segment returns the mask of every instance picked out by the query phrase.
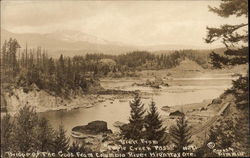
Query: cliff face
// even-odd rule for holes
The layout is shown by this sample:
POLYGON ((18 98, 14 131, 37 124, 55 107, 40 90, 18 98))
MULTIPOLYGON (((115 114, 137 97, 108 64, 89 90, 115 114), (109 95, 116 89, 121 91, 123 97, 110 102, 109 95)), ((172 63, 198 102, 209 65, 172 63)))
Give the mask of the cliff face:
POLYGON ((48 109, 53 109, 61 107, 59 106, 67 105, 67 102, 61 98, 53 96, 42 90, 33 90, 26 93, 24 92, 22 88, 16 88, 18 89, 13 89, 9 92, 3 94, 3 96, 6 102, 6 108, 8 112, 14 112, 18 111, 19 108, 25 105, 33 106, 36 110, 37 111, 45 111, 48 109))
MULTIPOLYGON (((50 110, 57 110, 64 109, 68 110, 80 107, 87 107, 91 106, 95 103, 96 99, 93 99, 94 95, 86 94, 82 92, 75 91, 71 91, 67 96, 67 98, 65 97, 55 95, 44 90, 39 89, 36 85, 32 85, 29 87, 29 91, 26 91, 26 89, 22 87, 12 87, 7 90, 4 90, 1 94, 1 106, 2 112, 8 111, 9 113, 13 113, 23 106, 26 105, 34 107, 37 112, 42 112, 50 110)), ((101 84, 94 84, 90 86, 89 85, 90 92, 86 92, 93 94, 104 89, 99 85, 101 84)))

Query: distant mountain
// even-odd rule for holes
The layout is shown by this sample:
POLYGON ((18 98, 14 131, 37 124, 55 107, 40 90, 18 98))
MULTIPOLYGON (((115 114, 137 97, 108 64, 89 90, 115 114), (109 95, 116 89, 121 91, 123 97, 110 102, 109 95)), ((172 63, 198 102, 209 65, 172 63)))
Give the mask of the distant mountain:
POLYGON ((45 34, 33 33, 13 33, 4 29, 1 29, 1 44, 3 44, 4 40, 7 40, 12 37, 17 39, 22 48, 24 48, 27 42, 28 48, 35 48, 39 46, 43 48, 48 50, 49 55, 54 56, 52 57, 57 57, 61 54, 68 56, 79 55, 83 55, 87 53, 94 53, 115 54, 119 54, 129 52, 136 50, 158 51, 167 50, 194 49, 203 49, 196 46, 180 45, 163 45, 141 46, 136 46, 124 44, 123 43, 110 41, 93 36, 79 31, 63 30, 45 34))
POLYGON ((57 31, 52 33, 44 34, 44 36, 48 38, 57 40, 58 39, 69 42, 73 43, 76 42, 86 42, 100 44, 110 44, 112 43, 108 41, 103 39, 98 38, 94 36, 77 31, 67 30, 60 30, 62 31, 57 31))
POLYGON ((39 46, 48 50, 49 54, 56 57, 62 54, 69 56, 76 55, 80 55, 88 53, 96 53, 115 54, 119 54, 131 51, 136 50, 136 48, 132 46, 122 45, 115 42, 111 42, 103 39, 100 39, 94 36, 75 31, 60 31, 52 33, 45 34, 31 33, 13 33, 7 30, 1 29, 1 45, 6 39, 7 41, 10 37, 17 39, 22 48, 24 48, 27 42, 28 48, 35 48, 39 46))

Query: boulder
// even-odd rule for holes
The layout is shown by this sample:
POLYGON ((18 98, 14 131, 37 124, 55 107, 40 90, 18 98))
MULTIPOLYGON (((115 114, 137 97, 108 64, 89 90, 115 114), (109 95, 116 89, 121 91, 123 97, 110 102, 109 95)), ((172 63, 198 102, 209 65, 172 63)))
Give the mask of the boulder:
POLYGON ((112 131, 111 130, 107 128, 107 122, 103 121, 96 120, 98 121, 93 121, 89 123, 86 125, 81 126, 77 126, 72 129, 72 131, 79 132, 87 134, 93 134, 108 133, 112 133, 112 131))
POLYGON ((177 111, 173 112, 170 113, 169 116, 183 116, 184 114, 184 113, 179 111, 178 109, 177 111))
POLYGON ((103 121, 95 121, 88 123, 88 125, 86 127, 87 129, 92 130, 98 132, 107 131, 108 130, 107 126, 107 122, 103 121))

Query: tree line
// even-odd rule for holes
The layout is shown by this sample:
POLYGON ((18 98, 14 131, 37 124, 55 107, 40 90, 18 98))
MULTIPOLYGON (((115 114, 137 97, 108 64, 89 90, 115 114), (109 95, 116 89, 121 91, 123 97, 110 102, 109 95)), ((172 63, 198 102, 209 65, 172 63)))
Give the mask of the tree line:
MULTIPOLYGON (((70 152, 74 153, 77 152, 85 152, 89 150, 89 149, 84 148, 84 146, 74 141, 70 146, 69 139, 66 135, 66 131, 65 131, 63 126, 60 124, 58 129, 53 129, 47 119, 39 117, 33 108, 29 106, 25 106, 21 108, 15 116, 11 116, 8 113, 1 118, 1 157, 16 157, 6 152, 19 153, 19 152, 23 153, 27 153, 48 152, 57 154, 59 152, 65 153, 70 152)), ((24 157, 30 157, 29 155, 24 157)))
MULTIPOLYGON (((139 95, 136 95, 134 99, 130 102, 130 106, 131 110, 130 112, 129 123, 122 126, 120 128, 121 133, 120 134, 122 139, 129 140, 137 140, 139 143, 141 139, 147 140, 156 141, 158 145, 173 145, 172 152, 179 153, 179 157, 184 157, 184 155, 189 152, 194 154, 191 156, 185 156, 186 157, 216 157, 220 156, 217 153, 213 152, 213 148, 209 148, 208 145, 210 142, 215 143, 216 149, 220 150, 229 149, 233 149, 232 153, 237 152, 244 153, 245 156, 249 155, 249 128, 248 124, 249 122, 247 114, 248 114, 247 107, 247 102, 242 102, 247 94, 240 92, 239 96, 235 100, 236 105, 239 109, 240 114, 232 118, 231 116, 223 116, 226 118, 219 119, 218 124, 214 125, 205 133, 207 137, 202 138, 202 145, 194 149, 188 148, 194 144, 194 139, 192 139, 192 126, 190 126, 184 114, 177 117, 176 124, 171 126, 167 132, 160 115, 157 110, 156 104, 153 100, 149 105, 149 109, 146 111, 139 95)), ((234 86, 225 93, 235 94, 239 93, 238 89, 245 89, 249 87, 237 87, 242 84, 238 82, 244 82, 244 78, 240 76, 240 80, 234 81, 234 86)), ((134 144, 135 147, 140 147, 146 144, 134 144)))
POLYGON ((57 94, 66 94, 73 90, 87 91, 89 86, 93 83, 96 78, 109 75, 108 74, 126 74, 126 72, 134 72, 137 70, 171 68, 176 66, 186 57, 199 63, 202 64, 206 63, 205 58, 197 55, 191 51, 180 52, 176 51, 170 54, 162 54, 158 55, 145 51, 136 51, 125 54, 119 55, 89 54, 85 56, 64 57, 62 54, 58 59, 49 58, 47 51, 39 47, 35 49, 27 49, 29 48, 22 49, 17 40, 10 38, 9 40, 4 42, 1 51, 1 79, 2 83, 15 83, 17 86, 26 87, 28 92, 30 85, 35 84, 40 89, 44 89, 57 94))
POLYGON ((176 51, 169 53, 163 53, 165 52, 155 54, 147 51, 135 51, 124 54, 118 55, 93 54, 87 54, 86 57, 87 59, 96 60, 106 59, 110 59, 114 60, 117 64, 116 68, 119 72, 122 67, 123 69, 121 70, 131 70, 129 71, 138 70, 159 69, 167 69, 175 67, 179 65, 181 61, 187 58, 195 62, 204 68, 208 68, 209 67, 208 63, 209 59, 209 53, 204 51, 199 51, 189 49, 191 50, 184 50, 176 51))
POLYGON ((48 56, 47 52, 39 47, 36 49, 31 49, 28 51, 27 47, 23 51, 18 53, 19 58, 17 55, 17 50, 21 47, 15 39, 9 39, 9 42, 5 41, 2 48, 1 59, 1 80, 3 84, 8 83, 15 84, 19 86, 29 88, 30 85, 35 84, 39 89, 43 89, 60 94, 68 92, 71 90, 75 90, 79 89, 83 91, 87 90, 87 86, 93 82, 93 78, 87 78, 86 76, 87 72, 95 71, 96 65, 85 62, 84 57, 76 56, 72 58, 67 57, 63 57, 63 55, 60 55, 59 59, 54 59, 48 56))
MULTIPOLYGON (((53 129, 48 120, 44 118, 39 117, 33 108, 29 106, 23 106, 14 116, 10 116, 7 112, 1 119, 1 157, 9 157, 8 152, 15 152, 30 153, 39 151, 40 152, 48 152, 57 154, 59 152, 76 154, 76 152, 86 153, 91 152, 100 152, 98 151, 92 151, 88 148, 86 148, 84 141, 80 144, 76 142, 70 143, 65 130, 61 124, 58 129, 53 129)), ((132 102, 130 102, 131 111, 129 121, 130 122, 120 128, 120 138, 137 140, 144 139, 158 142, 157 145, 166 145, 170 142, 175 145, 175 152, 184 152, 183 148, 192 144, 190 132, 191 128, 186 120, 184 116, 178 118, 176 125, 171 127, 170 132, 170 136, 167 135, 166 130, 162 123, 163 123, 157 110, 155 102, 151 101, 147 115, 139 95, 136 95, 132 102)), ((136 146, 141 146, 139 142, 136 146)))
MULTIPOLYGON (((146 145, 140 143, 140 139, 141 140, 157 141, 157 145, 161 146, 168 145, 174 145, 173 152, 178 153, 180 157, 183 157, 183 153, 190 151, 187 149, 193 142, 191 139, 191 127, 186 119, 184 114, 178 117, 175 125, 170 127, 169 133, 166 132, 166 128, 163 124, 163 122, 157 110, 156 103, 152 100, 150 104, 147 112, 145 111, 144 106, 138 93, 130 103, 131 112, 130 112, 129 123, 124 125, 120 127, 121 133, 121 138, 128 140, 136 140, 139 142, 133 146, 137 146, 135 147, 146 145)), ((150 151, 157 152, 153 147, 150 151)), ((147 151, 144 152, 147 153, 147 151)))
MULTIPOLYGON (((163 125, 163 121, 157 110, 156 104, 153 100, 151 102, 147 111, 146 111, 139 95, 137 94, 129 104, 131 109, 129 119, 129 123, 120 127, 119 138, 125 140, 137 140, 138 142, 132 146, 137 147, 141 147, 146 145, 140 142, 140 140, 151 141, 157 141, 157 146, 173 146, 172 150, 168 150, 164 152, 174 152, 182 158, 184 153, 193 153, 192 157, 204 157, 211 156, 215 157, 218 156, 207 147, 207 143, 214 142, 216 145, 216 149, 223 149, 231 147, 236 147, 234 150, 245 151, 249 146, 247 137, 242 137, 242 131, 238 131, 236 127, 241 129, 246 128, 245 123, 245 119, 239 120, 235 127, 234 121, 230 118, 223 122, 219 125, 212 127, 208 134, 208 138, 203 139, 203 145, 196 150, 193 150, 189 147, 193 145, 192 135, 191 132, 192 128, 189 124, 184 114, 177 117, 176 124, 171 126, 168 133, 165 126, 163 125)), ((40 152, 48 152, 57 154, 59 152, 67 154, 72 152, 75 156, 77 152, 85 153, 98 152, 100 151, 93 151, 89 148, 86 147, 83 140, 80 144, 76 142, 70 143, 65 131, 62 125, 59 125, 58 129, 53 129, 48 120, 44 118, 39 117, 33 108, 29 106, 24 106, 14 116, 10 116, 7 112, 1 119, 1 157, 8 157, 7 152, 15 152, 30 153, 39 151, 40 152)), ((129 152, 129 148, 126 148, 126 150, 118 151, 119 152, 125 153, 129 152)), ((150 152, 160 152, 152 148, 151 148, 150 152)), ((135 151, 135 153, 142 153, 141 151, 135 151)), ((156 144, 149 144, 146 146, 154 145, 156 144)), ((148 151, 142 151, 144 153, 148 153, 148 151)))

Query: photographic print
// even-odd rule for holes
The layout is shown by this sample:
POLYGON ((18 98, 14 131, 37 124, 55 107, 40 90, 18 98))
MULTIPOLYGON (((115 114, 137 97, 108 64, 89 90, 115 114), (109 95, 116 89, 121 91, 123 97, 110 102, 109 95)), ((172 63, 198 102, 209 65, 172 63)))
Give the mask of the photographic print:
POLYGON ((92 0, 1 0, 1 53, 0 57, 1 79, 1 158, 137 158, 232 157, 249 157, 250 153, 248 68, 249 64, 248 55, 248 0, 92 0))

